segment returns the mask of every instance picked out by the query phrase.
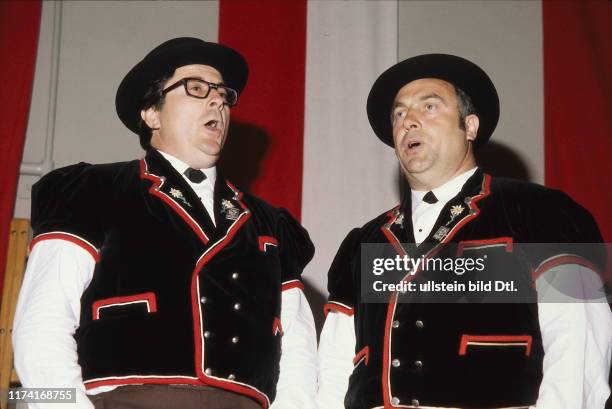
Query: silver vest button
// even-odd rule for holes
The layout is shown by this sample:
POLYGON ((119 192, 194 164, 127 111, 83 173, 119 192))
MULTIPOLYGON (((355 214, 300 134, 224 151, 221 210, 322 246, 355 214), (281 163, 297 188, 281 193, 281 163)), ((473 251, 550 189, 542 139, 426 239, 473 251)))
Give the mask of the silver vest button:
POLYGON ((205 331, 203 335, 206 339, 210 338, 211 334, 210 331, 205 331))
POLYGON ((392 327, 394 328, 398 328, 400 325, 399 321, 396 320, 392 322, 392 327))
POLYGON ((212 372, 211 368, 206 368, 204 372, 206 372, 204 373, 209 376, 213 373, 212 372))
POLYGON ((238 272, 234 272, 231 277, 233 278, 231 279, 237 280, 239 278, 239 274, 238 272))
POLYGON ((420 406, 420 402, 416 399, 412 399, 411 403, 412 405, 413 406, 418 407, 420 406))
POLYGON ((419 328, 423 328, 424 326, 424 322, 420 320, 417 320, 415 323, 416 327, 419 328))
POLYGON ((391 365, 392 363, 392 366, 396 368, 400 366, 400 360, 398 359, 393 359, 391 365))
POLYGON ((239 341, 239 337, 235 336, 236 337, 232 337, 231 342, 235 344, 237 344, 239 341))
POLYGON ((228 380, 235 380, 236 378, 234 374, 230 374, 228 377, 228 380))
POLYGON ((391 401, 392 404, 395 405, 399 405, 400 401, 399 398, 395 397, 393 397, 391 401))
POLYGON ((241 309, 241 304, 239 303, 235 303, 233 307, 235 311, 236 310, 237 311, 241 309))
POLYGON ((421 369, 423 366, 423 365, 422 361, 418 360, 417 359, 414 363, 414 364, 417 369, 421 369))
POLYGON ((208 301, 207 297, 203 296, 200 298, 200 302, 203 304, 204 304, 208 301))

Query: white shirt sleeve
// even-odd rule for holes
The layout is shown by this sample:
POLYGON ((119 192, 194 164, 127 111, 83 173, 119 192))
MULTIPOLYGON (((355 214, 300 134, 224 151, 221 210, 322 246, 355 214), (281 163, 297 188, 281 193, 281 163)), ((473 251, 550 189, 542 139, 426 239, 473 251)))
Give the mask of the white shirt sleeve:
POLYGON ((31 388, 50 388, 55 387, 76 388, 76 403, 55 404, 29 404, 29 409, 94 409, 86 395, 80 368, 77 359, 76 342, 73 336, 79 324, 81 295, 91 280, 96 262, 89 253, 77 245, 60 239, 39 241, 33 248, 29 258, 16 308, 12 338, 14 347, 15 367, 23 386, 31 388))
POLYGON ((281 322, 283 334, 281 344, 280 373, 277 385, 277 396, 269 409, 315 409, 316 381, 317 370, 316 365, 316 331, 312 312, 303 291, 297 287, 282 292, 281 322))
POLYGON ((593 409, 603 408, 610 391, 608 380, 612 343, 612 314, 605 299, 593 300, 593 286, 597 281, 601 289, 601 282, 595 272, 582 266, 574 265, 562 265, 548 271, 538 278, 536 282, 539 299, 538 308, 540 327, 545 354, 543 365, 543 377, 536 405, 537 409, 570 409, 574 408, 593 409), (581 296, 591 302, 579 302, 581 296), (549 302, 565 300, 565 302, 549 302))
POLYGON ((353 371, 353 358, 355 354, 355 345, 356 341, 353 316, 331 310, 327 316, 320 337, 318 360, 319 372, 319 387, 317 397, 317 404, 320 409, 344 409, 344 401, 348 386, 349 377, 353 371))

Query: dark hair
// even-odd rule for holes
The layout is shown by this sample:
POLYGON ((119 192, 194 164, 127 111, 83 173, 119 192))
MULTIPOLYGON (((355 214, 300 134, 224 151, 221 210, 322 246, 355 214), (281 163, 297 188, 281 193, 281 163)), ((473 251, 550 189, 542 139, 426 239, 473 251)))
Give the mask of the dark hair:
POLYGON ((461 130, 465 131, 465 118, 470 115, 474 114, 477 115, 475 108, 469 95, 466 94, 462 89, 458 87, 453 84, 457 98, 457 105, 459 117, 459 126, 461 130))
MULTIPOLYGON (((165 74, 150 84, 142 99, 141 110, 146 110, 151 107, 159 111, 163 106, 166 97, 161 93, 165 87, 166 83, 172 76, 173 72, 165 74)), ((152 135, 152 130, 148 126, 144 120, 140 117, 138 125, 139 129, 138 134, 141 147, 146 151, 151 147, 150 143, 152 135)))

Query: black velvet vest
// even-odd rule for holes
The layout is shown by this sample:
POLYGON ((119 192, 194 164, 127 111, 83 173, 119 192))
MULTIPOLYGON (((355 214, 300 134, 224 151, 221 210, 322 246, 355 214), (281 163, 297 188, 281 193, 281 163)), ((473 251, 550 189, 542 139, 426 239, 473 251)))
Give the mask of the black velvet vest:
MULTIPOLYGON (((447 302, 435 303, 410 302, 411 293, 394 292, 386 303, 364 303, 360 299, 362 243, 385 243, 393 245, 394 252, 414 258, 428 254, 444 257, 445 252, 470 251, 473 257, 486 257, 489 271, 495 271, 497 266, 512 266, 510 278, 527 285, 527 291, 536 292, 530 285, 535 274, 542 273, 542 262, 559 256, 562 252, 553 246, 535 254, 513 250, 513 243, 600 243, 601 236, 590 214, 562 193, 531 184, 501 179, 494 179, 478 170, 466 183, 459 194, 445 205, 427 240, 419 246, 415 247, 411 219, 411 195, 409 189, 401 205, 350 232, 342 244, 329 271, 329 301, 325 309, 354 314, 356 337, 355 364, 345 401, 346 408, 353 409, 430 406, 438 407, 487 408, 533 405, 536 401, 542 377, 543 348, 538 318, 537 303, 481 303, 462 293, 447 302), (455 243, 454 247, 439 243, 455 243)), ((422 271, 405 279, 416 284, 432 279, 432 272, 422 271)), ((591 261, 601 267, 603 261, 599 252, 591 261)))
POLYGON ((90 252, 97 261, 92 281, 82 296, 80 326, 76 332, 79 362, 86 387, 148 383, 210 385, 243 394, 259 401, 264 409, 274 400, 279 372, 280 344, 282 329, 280 319, 281 289, 300 285, 300 274, 315 250, 306 231, 283 209, 277 209, 257 198, 239 191, 219 174, 214 191, 215 227, 199 199, 185 181, 157 151, 151 150, 144 160, 105 165, 79 164, 53 171, 34 186, 32 218, 36 241, 48 238, 61 238, 75 242, 90 252))

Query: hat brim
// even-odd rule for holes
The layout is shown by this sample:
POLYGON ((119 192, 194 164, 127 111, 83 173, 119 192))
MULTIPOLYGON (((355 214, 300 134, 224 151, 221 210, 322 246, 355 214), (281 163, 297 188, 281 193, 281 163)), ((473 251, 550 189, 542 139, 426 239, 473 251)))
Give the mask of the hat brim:
POLYGON ((117 114, 126 127, 135 133, 139 133, 140 113, 143 106, 143 98, 150 85, 164 75, 171 74, 179 67, 192 64, 201 64, 210 66, 216 69, 221 73, 225 85, 236 90, 240 94, 246 85, 248 77, 248 66, 245 59, 238 52, 224 45, 204 41, 200 39, 187 37, 182 37, 166 41, 154 49, 129 71, 120 84, 117 91, 115 102, 117 114))
POLYGON ((479 67, 473 63, 460 57, 446 54, 427 54, 414 57, 400 62, 383 72, 374 83, 369 94, 367 102, 367 112, 369 121, 375 133, 381 141, 390 146, 394 147, 391 120, 391 108, 398 91, 406 84, 417 79, 432 78, 446 81, 461 89, 470 96, 479 118, 479 127, 474 145, 474 150, 487 142, 491 136, 497 124, 499 117, 499 98, 494 85, 488 75, 479 67))

